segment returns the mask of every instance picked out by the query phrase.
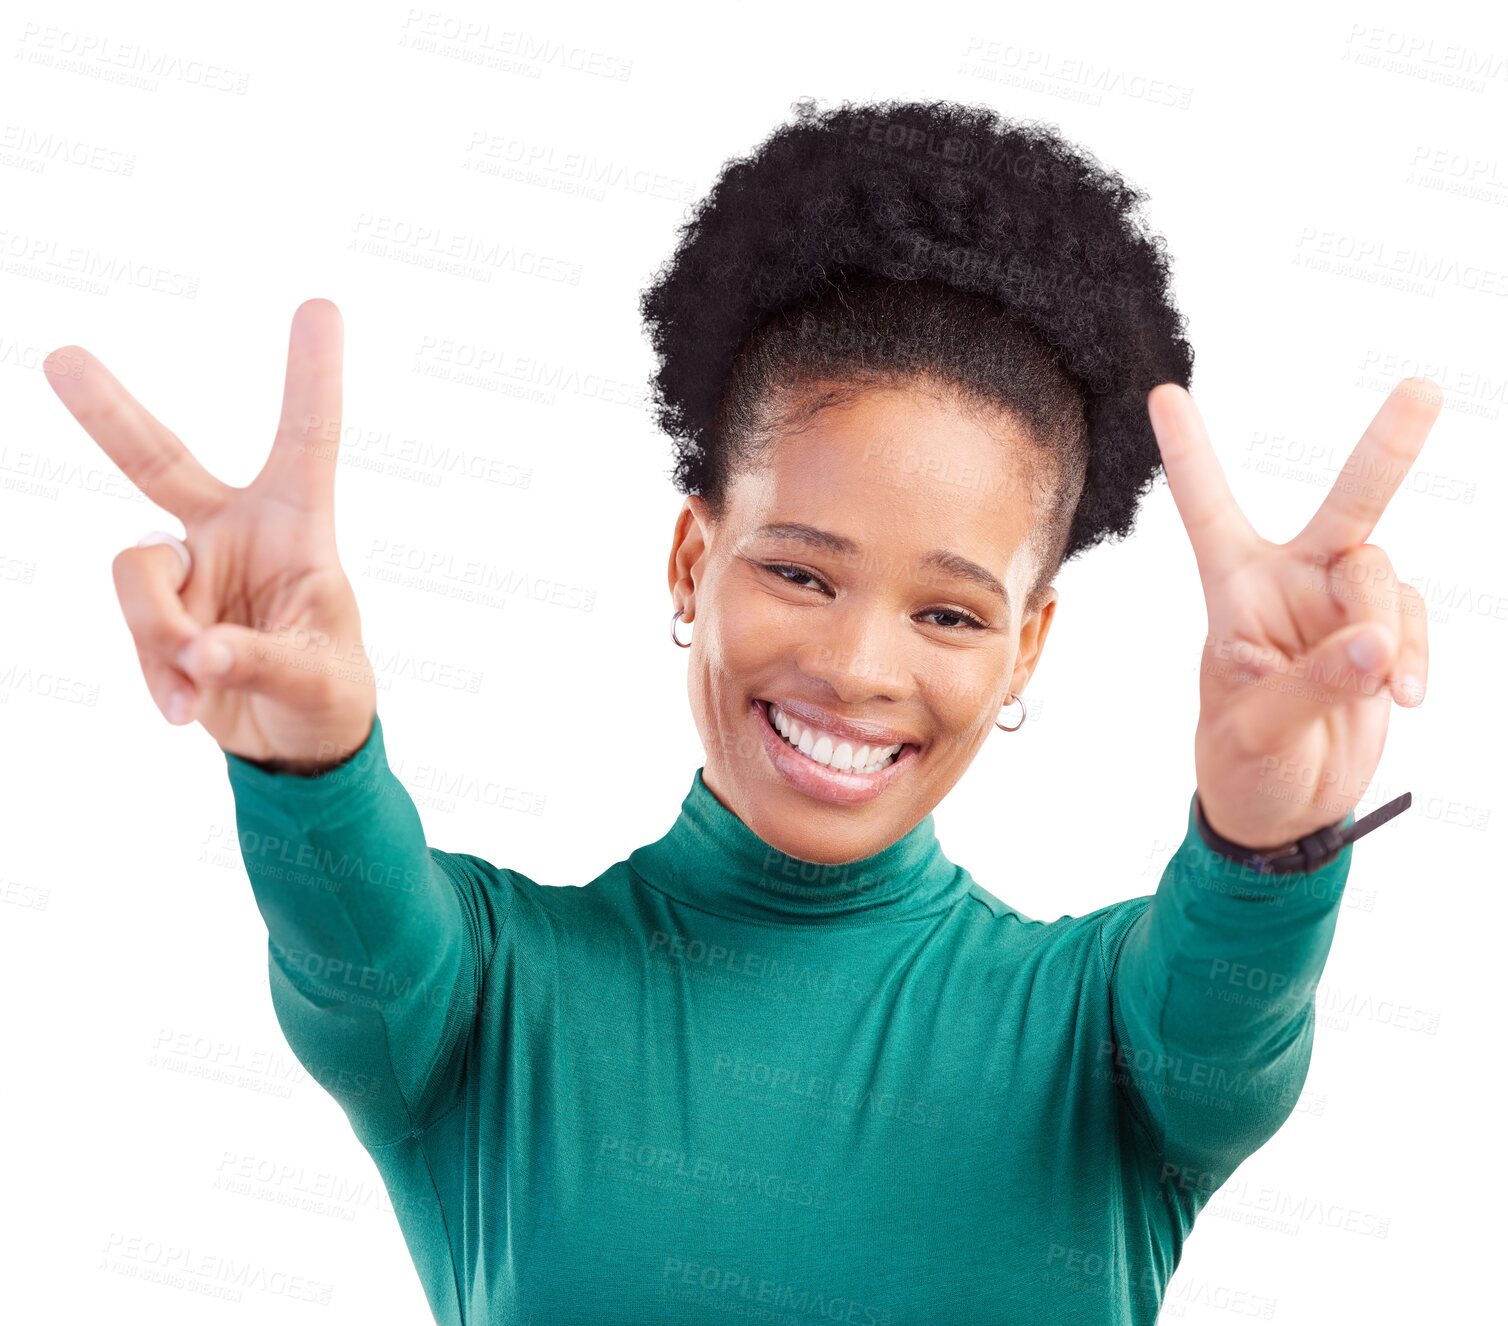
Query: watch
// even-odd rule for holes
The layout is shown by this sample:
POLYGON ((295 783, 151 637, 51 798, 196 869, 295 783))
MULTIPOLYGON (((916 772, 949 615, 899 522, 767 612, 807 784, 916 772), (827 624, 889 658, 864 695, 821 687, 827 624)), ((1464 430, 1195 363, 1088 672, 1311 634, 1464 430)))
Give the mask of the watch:
POLYGON ((1286 845, 1261 851, 1242 846, 1222 837, 1208 824, 1196 789, 1193 801, 1195 825, 1203 842, 1214 852, 1236 861, 1261 874, 1283 874, 1311 872, 1335 860, 1346 845, 1381 825, 1411 806, 1412 792, 1406 792, 1373 810, 1348 828, 1343 828, 1345 819, 1311 832, 1286 845))

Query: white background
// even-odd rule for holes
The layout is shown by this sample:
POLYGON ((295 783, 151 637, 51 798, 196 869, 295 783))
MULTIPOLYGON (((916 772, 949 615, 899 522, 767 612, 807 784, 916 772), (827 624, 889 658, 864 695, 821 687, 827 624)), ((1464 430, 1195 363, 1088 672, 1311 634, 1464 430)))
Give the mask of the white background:
MULTIPOLYGON (((1411 789, 1413 808, 1357 845, 1303 1103, 1202 1214, 1169 1293, 1163 1322, 1477 1321, 1502 1281, 1501 983, 1505 577, 1508 29, 1464 4, 1267 7, 1217 30, 1198 12, 1132 16, 1119 5, 958 4, 839 15, 807 3, 646 14, 633 8, 268 4, 252 12, 95 4, 13 7, 0 31, 0 402, 0 897, 5 1147, 3 1317, 16 1321, 424 1321, 428 1309, 379 1179, 335 1102, 291 1064, 267 994, 265 934, 239 858, 223 756, 201 727, 171 728, 151 703, 111 585, 110 559, 150 528, 182 529, 139 495, 62 407, 40 369, 51 348, 86 345, 224 481, 248 483, 272 442, 293 308, 312 295, 334 299, 346 319, 346 435, 336 498, 340 546, 376 656, 387 747, 436 847, 475 853, 549 884, 581 884, 670 825, 702 754, 685 702, 685 657, 667 639, 666 557, 680 498, 642 396, 653 366, 636 299, 726 158, 750 152, 804 94, 834 102, 937 95, 1053 122, 1149 194, 1148 222, 1167 238, 1197 360, 1193 389, 1238 499, 1263 534, 1285 540, 1306 521, 1390 387, 1417 372, 1445 388, 1445 411, 1373 537, 1431 604, 1429 694, 1419 710, 1396 708, 1377 782, 1357 814, 1411 789), (236 1259, 331 1286, 326 1308, 254 1290, 236 1304, 147 1282, 152 1255, 120 1256, 125 1239, 236 1259), (590 611, 507 592, 491 604, 458 597, 469 572, 592 596, 590 611), (511 257, 461 276, 412 262, 461 235, 511 257), (377 578, 417 557, 439 563, 427 580, 377 578), (216 1181, 248 1171, 274 1176, 247 1196, 216 1181), (439 237, 370 248, 362 241, 422 227, 439 237), (539 816, 503 808, 503 789, 544 800, 539 816), (480 24, 471 40, 414 37, 480 24), (478 355, 507 370, 459 374, 478 355)), ((1021 912, 1049 920, 1150 891, 1186 824, 1203 613, 1193 558, 1162 479, 1130 538, 1072 563, 1022 732, 996 734, 935 815, 948 854, 1021 912)))

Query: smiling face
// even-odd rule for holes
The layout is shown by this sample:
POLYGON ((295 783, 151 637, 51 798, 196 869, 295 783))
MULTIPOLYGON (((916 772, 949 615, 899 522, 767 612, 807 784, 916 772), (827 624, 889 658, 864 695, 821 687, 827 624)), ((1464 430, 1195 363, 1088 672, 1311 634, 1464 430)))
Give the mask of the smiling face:
POLYGON ((701 496, 688 496, 676 524, 669 569, 672 597, 691 626, 689 697, 706 754, 702 775, 710 791, 766 842, 804 860, 838 864, 877 852, 913 828, 957 782, 991 731, 1008 696, 1021 695, 1041 653, 1057 601, 1051 588, 1035 613, 1024 602, 1039 567, 1030 536, 1044 496, 1025 480, 1028 443, 1009 415, 965 411, 950 397, 916 387, 872 387, 778 437, 762 463, 730 480, 722 519, 714 523, 701 496))

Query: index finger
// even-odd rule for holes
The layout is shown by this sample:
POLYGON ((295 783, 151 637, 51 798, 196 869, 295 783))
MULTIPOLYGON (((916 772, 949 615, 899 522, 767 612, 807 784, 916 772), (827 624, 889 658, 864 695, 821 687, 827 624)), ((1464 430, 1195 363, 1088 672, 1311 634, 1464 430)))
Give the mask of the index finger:
POLYGON ((1149 391, 1147 405, 1171 493, 1193 547, 1201 578, 1207 585, 1247 552, 1257 535, 1234 498, 1191 394, 1176 383, 1162 383, 1149 391))
POLYGON ((254 483, 269 485, 282 500, 315 513, 333 512, 335 477, 342 424, 342 370, 344 333, 342 316, 333 301, 314 297, 300 304, 292 318, 286 363, 284 401, 272 449, 254 483))
POLYGON ((1365 543, 1422 447, 1443 403, 1443 391, 1431 380, 1422 376, 1403 379, 1391 392, 1353 450, 1319 509, 1290 544, 1302 553, 1326 559, 1365 543))
POLYGON ((93 354, 77 346, 63 346, 49 353, 43 365, 49 384, 83 428, 143 493, 186 523, 204 516, 225 499, 230 489, 204 469, 177 437, 144 408, 93 354))

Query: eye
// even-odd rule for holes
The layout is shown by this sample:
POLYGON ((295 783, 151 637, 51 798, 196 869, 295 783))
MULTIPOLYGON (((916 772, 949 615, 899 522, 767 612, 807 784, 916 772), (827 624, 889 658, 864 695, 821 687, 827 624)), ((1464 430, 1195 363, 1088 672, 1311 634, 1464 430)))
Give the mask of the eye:
POLYGON ((949 608, 929 609, 925 615, 954 618, 963 623, 967 629, 983 630, 988 629, 986 625, 972 614, 949 608))
POLYGON ((792 584, 799 588, 807 588, 808 586, 797 584, 796 580, 783 573, 788 572, 793 573, 794 576, 816 581, 817 577, 812 573, 798 566, 787 564, 775 563, 771 564, 760 564, 763 569, 792 584))
MULTIPOLYGON (((826 588, 814 573, 793 564, 775 563, 760 563, 760 568, 798 588, 826 588), (811 586, 798 583, 801 579, 816 582, 811 586)), ((947 608, 937 608, 926 611, 923 616, 951 618, 957 623, 935 623, 949 630, 988 630, 988 625, 973 614, 961 609, 947 608)))

